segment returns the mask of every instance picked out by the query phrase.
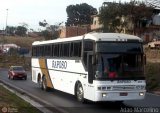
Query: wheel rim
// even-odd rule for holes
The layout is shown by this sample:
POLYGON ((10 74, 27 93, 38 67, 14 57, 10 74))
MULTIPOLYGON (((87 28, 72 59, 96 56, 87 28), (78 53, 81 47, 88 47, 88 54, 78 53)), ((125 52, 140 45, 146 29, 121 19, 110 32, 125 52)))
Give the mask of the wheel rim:
POLYGON ((78 85, 77 92, 77 97, 79 101, 82 101, 83 99, 83 89, 81 85, 78 85))
POLYGON ((40 88, 42 88, 42 83, 40 79, 38 82, 40 88))
POLYGON ((43 89, 46 90, 46 81, 44 77, 43 82, 43 89))

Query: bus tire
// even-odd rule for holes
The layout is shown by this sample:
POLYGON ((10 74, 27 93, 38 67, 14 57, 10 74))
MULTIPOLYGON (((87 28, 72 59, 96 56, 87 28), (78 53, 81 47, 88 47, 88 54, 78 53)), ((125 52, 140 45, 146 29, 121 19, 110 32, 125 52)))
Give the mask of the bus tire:
POLYGON ((42 84, 41 75, 39 73, 38 78, 38 84, 39 88, 43 89, 42 84))
POLYGON ((84 103, 85 101, 84 97, 84 93, 83 88, 81 83, 77 83, 76 88, 76 97, 78 101, 84 103))
POLYGON ((50 90, 49 89, 48 85, 47 87, 47 82, 45 76, 43 76, 42 81, 42 89, 46 91, 50 90))

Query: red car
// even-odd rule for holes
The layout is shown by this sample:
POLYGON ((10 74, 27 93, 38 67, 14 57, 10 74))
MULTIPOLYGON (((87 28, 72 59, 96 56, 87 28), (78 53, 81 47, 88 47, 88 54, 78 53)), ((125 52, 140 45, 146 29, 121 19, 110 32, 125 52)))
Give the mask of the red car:
POLYGON ((21 66, 11 66, 9 69, 8 73, 8 77, 9 79, 22 78, 25 80, 27 80, 27 74, 23 67, 21 66))

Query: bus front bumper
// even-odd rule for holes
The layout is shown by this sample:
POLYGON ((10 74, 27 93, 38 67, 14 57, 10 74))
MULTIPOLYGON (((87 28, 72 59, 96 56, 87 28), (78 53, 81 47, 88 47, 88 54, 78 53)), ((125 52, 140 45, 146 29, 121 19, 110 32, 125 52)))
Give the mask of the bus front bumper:
POLYGON ((96 91, 95 96, 95 100, 93 101, 117 101, 132 100, 140 100, 145 98, 145 95, 146 91, 144 90, 142 91, 96 91))

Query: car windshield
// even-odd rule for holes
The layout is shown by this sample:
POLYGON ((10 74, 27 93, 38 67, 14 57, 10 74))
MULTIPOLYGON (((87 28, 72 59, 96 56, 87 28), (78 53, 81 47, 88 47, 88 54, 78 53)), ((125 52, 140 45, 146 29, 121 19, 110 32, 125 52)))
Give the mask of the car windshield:
POLYGON ((13 69, 12 67, 13 71, 24 71, 23 67, 19 67, 21 66, 17 67, 13 67, 13 69))
POLYGON ((99 54, 97 58, 96 73, 96 78, 127 78, 134 78, 143 77, 143 55, 141 54, 99 54))

